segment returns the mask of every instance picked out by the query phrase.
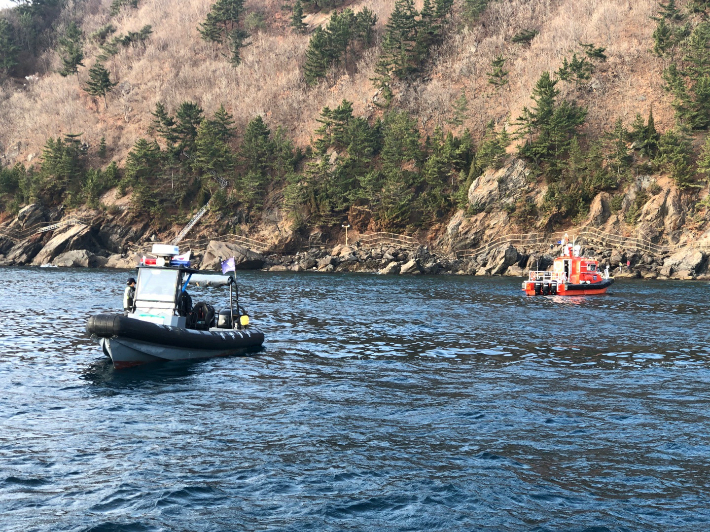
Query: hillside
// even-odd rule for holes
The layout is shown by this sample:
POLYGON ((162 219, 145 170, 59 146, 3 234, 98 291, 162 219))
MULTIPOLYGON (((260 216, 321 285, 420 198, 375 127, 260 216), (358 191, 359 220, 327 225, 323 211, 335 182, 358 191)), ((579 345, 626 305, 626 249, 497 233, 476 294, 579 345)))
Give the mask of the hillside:
MULTIPOLYGON (((245 1, 233 23, 250 35, 236 65, 229 61, 229 47, 203 39, 200 30, 216 4, 210 0, 188 0, 177 5, 166 0, 51 0, 56 7, 33 54, 21 50, 17 64, 6 70, 0 90, 0 144, 5 169, 0 191, 5 217, 30 203, 119 214, 132 223, 149 220, 150 232, 167 239, 210 197, 212 214, 197 231, 238 232, 273 241, 288 239, 289 230, 306 234, 314 228, 337 234, 346 219, 358 230, 387 230, 441 237, 452 216, 475 218, 481 205, 471 204, 471 186, 488 167, 502 168, 517 154, 528 162, 527 194, 518 197, 495 226, 487 226, 474 240, 515 230, 552 230, 583 223, 601 193, 626 215, 613 228, 624 233, 642 231, 637 219, 654 194, 636 194, 639 175, 650 175, 646 186, 677 190, 696 232, 704 230, 707 188, 702 165, 707 124, 696 117, 706 112, 697 80, 709 76, 686 59, 694 42, 710 58, 703 1, 683 2, 665 4, 654 1, 509 0, 436 1, 430 36, 425 35, 426 1, 414 2, 418 35, 403 66, 394 56, 383 79, 382 63, 393 37, 391 25, 409 1, 303 2, 305 30, 291 28, 292 8, 277 0, 245 1), (372 36, 354 35, 314 83, 308 56, 318 35, 335 35, 335 20, 344 10, 373 14, 372 36), (79 29, 83 62, 75 74, 60 76, 62 45, 74 22, 79 29), (550 118, 555 110, 570 124, 543 124, 533 113, 542 107, 539 95, 544 73, 549 73, 550 118), (89 70, 99 62, 115 85, 103 98, 86 92, 89 70), (178 132, 185 103, 192 105, 192 134, 178 132), (660 52, 656 48, 659 20, 668 22, 668 45, 660 52), (231 127, 221 138, 213 131, 217 115, 225 117, 231 127), (681 70, 674 83, 663 75, 677 63, 681 70), (133 35, 107 55, 107 43, 133 35), (157 109, 165 110, 162 124, 155 118, 157 109)), ((645 235, 657 241, 682 238, 677 230, 645 235)), ((18 28, 18 9, 2 12, 11 27, 18 28)))
MULTIPOLYGON (((375 47, 358 63, 356 72, 343 73, 333 82, 309 89, 304 85, 302 68, 309 36, 294 34, 288 27, 289 13, 281 11, 282 1, 247 1, 247 11, 262 14, 264 27, 256 31, 251 45, 244 50, 243 63, 235 68, 198 35, 197 22, 204 19, 212 3, 208 0, 183 1, 178 11, 167 0, 141 0, 138 9, 124 8, 115 18, 109 15, 111 0, 77 3, 77 11, 84 9, 81 26, 85 37, 111 22, 119 35, 150 24, 154 32, 145 47, 123 49, 107 65, 119 85, 106 112, 79 88, 87 76, 87 66, 79 69, 79 77, 60 77, 58 54, 49 51, 44 59, 48 71, 19 89, 15 84, 5 84, 0 95, 0 118, 5 126, 0 133, 0 144, 11 161, 39 154, 48 137, 81 132, 85 141, 95 145, 104 134, 116 160, 121 161, 138 137, 145 136, 157 101, 174 110, 182 101, 197 101, 209 115, 222 104, 234 115, 239 132, 259 113, 273 126, 283 125, 298 145, 306 146, 318 125, 316 121, 323 106, 336 107, 343 98, 352 102, 356 116, 372 114, 374 66, 379 52, 375 47)), ((480 135, 490 119, 500 124, 518 117, 523 106, 529 105, 532 88, 542 71, 558 69, 562 58, 579 49, 578 42, 590 42, 605 47, 609 60, 590 83, 592 92, 569 90, 591 109, 586 133, 610 128, 619 116, 630 124, 637 112, 647 115, 652 102, 660 130, 672 125, 672 111, 662 87, 663 60, 651 54, 653 25, 648 18, 657 11, 657 2, 610 0, 599 2, 568 0, 539 2, 517 0, 492 3, 478 21, 453 32, 433 55, 430 75, 409 85, 398 98, 399 104, 417 118, 421 128, 430 132, 453 116, 453 102, 465 89, 470 107, 462 126, 480 135), (492 59, 499 53, 509 57, 510 85, 504 90, 495 92, 486 80, 492 59), (529 47, 509 43, 511 36, 528 27, 540 32, 529 47)), ((378 17, 377 30, 381 34, 392 10, 392 0, 371 0, 349 4, 356 10, 369 6, 378 17)), ((91 66, 99 48, 87 38, 85 65, 91 66)), ((328 21, 319 13, 306 16, 305 23, 328 21)), ((459 11, 455 26, 464 26, 459 11)))

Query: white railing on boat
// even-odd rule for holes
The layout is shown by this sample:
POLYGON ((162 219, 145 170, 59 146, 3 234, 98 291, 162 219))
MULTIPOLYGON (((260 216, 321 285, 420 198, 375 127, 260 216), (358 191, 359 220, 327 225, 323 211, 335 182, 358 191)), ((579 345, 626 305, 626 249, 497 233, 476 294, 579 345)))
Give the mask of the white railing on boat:
POLYGON ((567 280, 566 274, 563 272, 539 271, 529 271, 529 281, 539 283, 553 283, 560 284, 566 282, 567 280))

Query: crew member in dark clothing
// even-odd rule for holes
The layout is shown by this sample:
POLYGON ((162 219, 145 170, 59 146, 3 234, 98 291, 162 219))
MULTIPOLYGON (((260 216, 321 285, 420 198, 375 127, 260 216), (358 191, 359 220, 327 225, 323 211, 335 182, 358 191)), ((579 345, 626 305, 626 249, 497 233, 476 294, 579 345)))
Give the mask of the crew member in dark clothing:
POLYGON ((134 307, 135 292, 136 280, 132 277, 127 280, 127 284, 126 288, 124 292, 124 300, 123 304, 125 313, 132 312, 134 307))

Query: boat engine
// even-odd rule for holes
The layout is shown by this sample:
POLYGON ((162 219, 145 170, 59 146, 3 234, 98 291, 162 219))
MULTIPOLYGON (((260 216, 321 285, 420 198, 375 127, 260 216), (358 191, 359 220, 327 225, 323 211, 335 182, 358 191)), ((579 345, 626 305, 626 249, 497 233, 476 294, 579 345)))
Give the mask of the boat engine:
POLYGON ((224 309, 219 312, 217 319, 217 327, 225 329, 232 329, 231 313, 229 309, 224 309))

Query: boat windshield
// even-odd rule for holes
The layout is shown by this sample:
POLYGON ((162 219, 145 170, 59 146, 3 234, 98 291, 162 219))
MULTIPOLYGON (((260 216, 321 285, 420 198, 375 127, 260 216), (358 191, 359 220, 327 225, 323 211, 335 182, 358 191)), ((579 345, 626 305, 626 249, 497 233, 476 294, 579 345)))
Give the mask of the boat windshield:
POLYGON ((136 300, 151 301, 172 302, 175 300, 179 271, 164 269, 141 268, 136 291, 136 300))
POLYGON ((587 270, 590 271, 596 271, 596 264, 587 263, 587 270))

